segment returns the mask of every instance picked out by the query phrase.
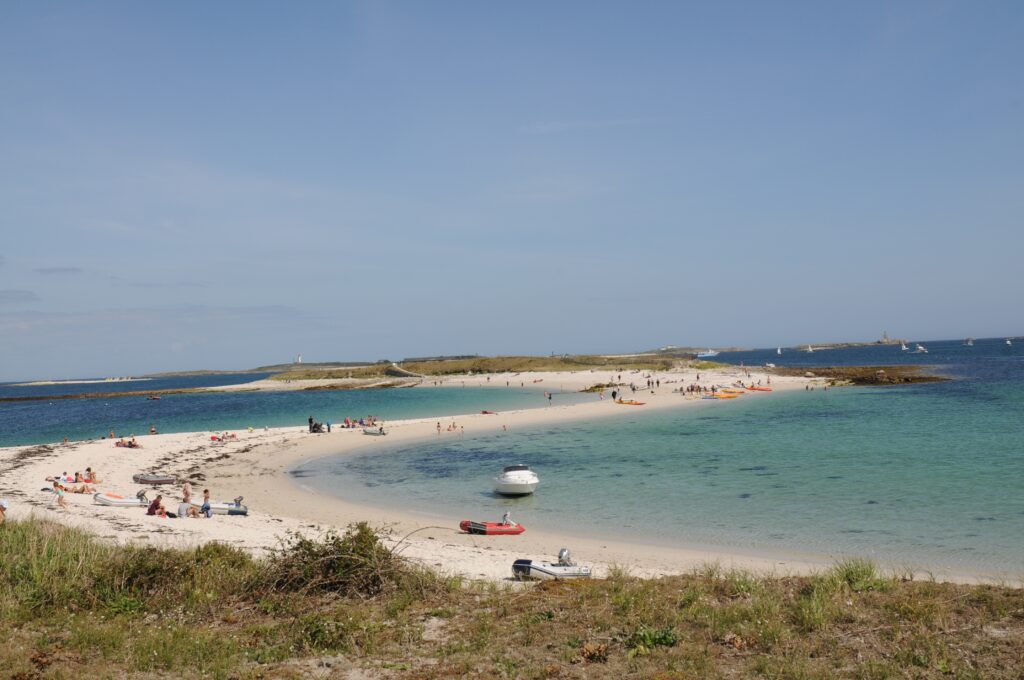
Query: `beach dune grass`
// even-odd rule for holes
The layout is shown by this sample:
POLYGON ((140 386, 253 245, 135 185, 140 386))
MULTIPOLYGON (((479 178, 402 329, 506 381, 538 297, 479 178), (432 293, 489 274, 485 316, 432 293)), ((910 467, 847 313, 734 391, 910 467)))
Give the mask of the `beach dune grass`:
MULTIPOLYGON (((398 366, 402 372, 424 376, 437 376, 467 374, 485 374, 595 370, 615 372, 633 370, 645 370, 664 371, 685 363, 673 358, 643 355, 616 357, 608 357, 597 355, 566 355, 547 357, 521 356, 478 357, 401 362, 398 366)), ((367 379, 390 377, 391 363, 381 363, 370 366, 339 369, 299 369, 283 372, 271 377, 275 380, 324 379, 367 379)))
POLYGON ((118 546, 81 531, 36 519, 0 525, 0 667, 11 677, 113 677, 202 671, 213 678, 306 677, 312 670, 360 668, 365 677, 443 678, 464 675, 519 677, 849 677, 1019 677, 1019 660, 1024 657, 1024 592, 1016 588, 913 582, 879 572, 871 562, 851 559, 813 577, 769 577, 711 567, 686 575, 644 581, 617 569, 609 578, 578 582, 546 582, 526 587, 444 578, 407 562, 383 544, 378 533, 365 524, 315 538, 292 536, 272 555, 257 559, 237 549, 212 543, 188 550, 118 546))

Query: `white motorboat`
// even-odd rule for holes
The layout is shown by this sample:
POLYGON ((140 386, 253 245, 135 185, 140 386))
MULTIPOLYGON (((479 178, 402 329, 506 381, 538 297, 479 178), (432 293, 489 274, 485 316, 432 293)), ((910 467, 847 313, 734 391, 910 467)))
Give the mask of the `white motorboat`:
POLYGON ((915 353, 928 353, 928 350, 922 345, 918 343, 917 345, 916 343, 915 353))
POLYGON ((964 341, 963 345, 969 347, 973 347, 974 345, 974 338, 968 338, 964 341))
POLYGON ((712 358, 718 356, 719 352, 709 349, 705 350, 707 351, 696 354, 697 358, 712 358))
POLYGON ((149 502, 146 496, 146 490, 140 490, 135 497, 127 497, 108 492, 103 492, 94 494, 94 503, 104 505, 118 507, 143 507, 147 506, 149 502))
POLYGON ((500 475, 494 478, 494 491, 500 495, 513 496, 531 495, 539 484, 539 476, 527 466, 519 464, 505 467, 500 475))
POLYGON ((364 427, 362 431, 364 435, 377 436, 383 436, 387 434, 383 426, 378 427, 364 427))
POLYGON ((577 565, 571 561, 569 550, 563 547, 559 553, 558 563, 551 563, 526 559, 516 559, 512 566, 513 575, 517 580, 532 579, 553 580, 591 578, 591 567, 577 565))
POLYGON ((908 347, 904 342, 901 342, 901 350, 904 351, 908 351, 909 348, 908 347))
POLYGON ((1012 346, 1012 344, 1011 339, 1007 338, 1004 343, 1008 346, 1012 346))
MULTIPOLYGON (((233 502, 219 501, 210 503, 210 510, 212 514, 225 515, 246 516, 248 512, 247 507, 241 504, 243 497, 239 496, 233 502)), ((191 505, 196 508, 201 510, 204 501, 200 500, 191 500, 191 505)))

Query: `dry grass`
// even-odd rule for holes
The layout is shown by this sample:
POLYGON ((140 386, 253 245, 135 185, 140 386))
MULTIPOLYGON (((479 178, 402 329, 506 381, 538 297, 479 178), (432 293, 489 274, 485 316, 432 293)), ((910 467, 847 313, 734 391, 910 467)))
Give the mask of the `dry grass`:
POLYGON ((409 566, 383 547, 366 526, 318 541, 294 539, 270 560, 255 560, 233 549, 213 545, 190 551, 117 549, 80 532, 41 522, 12 522, 0 528, 0 668, 7 678, 114 677, 204 673, 219 678, 306 677, 314 670, 339 673, 360 666, 363 677, 668 678, 1019 678, 1024 649, 1024 592, 1015 588, 910 582, 878 573, 870 562, 851 560, 813 578, 768 578, 710 568, 689 576, 640 581, 618 571, 610 579, 568 583, 544 583, 522 590, 497 585, 444 580, 409 566))

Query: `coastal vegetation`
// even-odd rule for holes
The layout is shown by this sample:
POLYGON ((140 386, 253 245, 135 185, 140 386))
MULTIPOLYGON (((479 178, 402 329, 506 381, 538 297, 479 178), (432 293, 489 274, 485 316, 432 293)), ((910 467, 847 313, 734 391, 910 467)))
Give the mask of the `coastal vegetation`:
POLYGON ((1019 677, 1019 659, 1024 657, 1024 591, 1005 586, 945 584, 882 574, 869 562, 851 559, 813 577, 762 577, 710 567, 689 575, 642 580, 616 569, 606 580, 550 582, 522 587, 445 578, 405 560, 364 523, 317 538, 290 537, 276 552, 261 558, 215 542, 187 550, 118 546, 76 529, 32 518, 0 524, 0 667, 12 678, 157 676, 201 672, 215 678, 260 678, 326 676, 356 669, 368 678, 525 677, 748 678, 1019 677))
POLYGON ((370 366, 338 369, 299 369, 276 374, 271 378, 277 380, 367 378, 377 378, 414 375, 423 376, 441 376, 473 373, 478 374, 601 370, 606 371, 647 370, 664 371, 682 363, 677 360, 658 356, 635 355, 631 356, 566 355, 546 357, 523 356, 471 357, 409 361, 396 364, 383 363, 370 366))

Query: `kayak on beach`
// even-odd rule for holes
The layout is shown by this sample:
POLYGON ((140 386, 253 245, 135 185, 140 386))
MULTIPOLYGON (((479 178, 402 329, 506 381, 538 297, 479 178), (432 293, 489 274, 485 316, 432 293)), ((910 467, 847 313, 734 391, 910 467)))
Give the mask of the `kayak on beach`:
POLYGON ((638 406, 645 405, 645 402, 641 402, 636 400, 624 400, 620 399, 615 402, 621 405, 629 405, 638 406))

